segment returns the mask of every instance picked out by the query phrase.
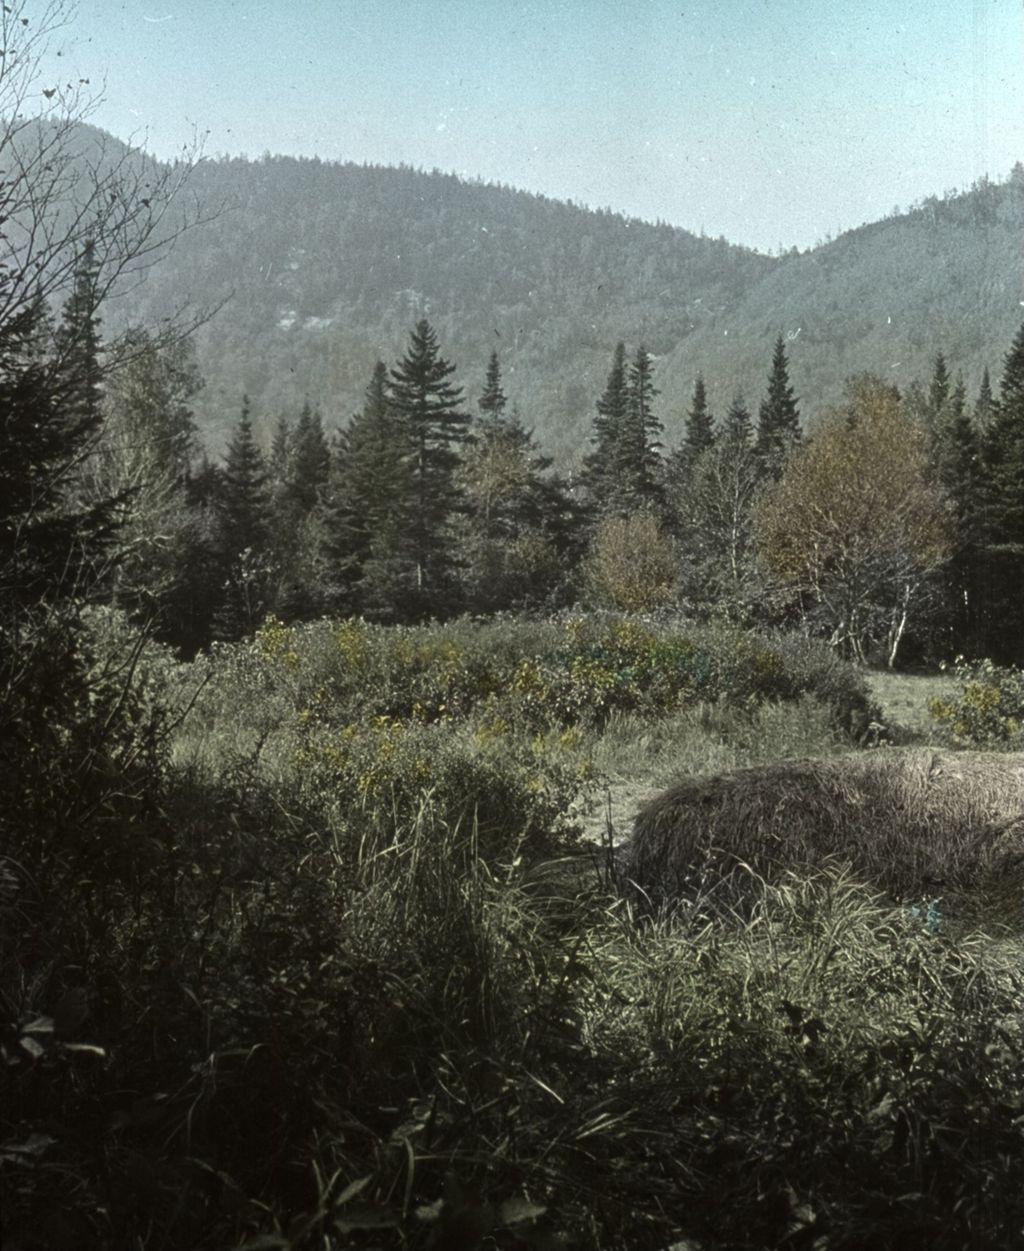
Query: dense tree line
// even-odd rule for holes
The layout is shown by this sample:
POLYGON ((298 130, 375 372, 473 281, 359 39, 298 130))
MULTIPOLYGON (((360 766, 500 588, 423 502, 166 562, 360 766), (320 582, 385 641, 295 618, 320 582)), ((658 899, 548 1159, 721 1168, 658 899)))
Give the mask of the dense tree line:
MULTIPOLYGON (((476 405, 469 404, 431 323, 419 320, 397 365, 374 364, 360 411, 333 433, 308 401, 296 417, 280 416, 270 448, 261 447, 245 396, 221 464, 199 459, 189 402, 202 386, 189 347, 134 336, 131 354, 100 390, 84 381, 74 402, 89 422, 104 426, 85 475, 95 498, 126 498, 120 560, 108 583, 110 598, 184 652, 248 634, 271 612, 289 621, 324 614, 360 614, 380 621, 413 621, 459 613, 549 607, 585 600, 631 609, 675 603, 697 616, 793 627, 822 635, 854 659, 895 663, 900 654, 932 658, 962 653, 1016 658, 1021 634, 1017 592, 1024 566, 1024 330, 1006 357, 997 396, 986 374, 974 404, 939 352, 931 379, 904 392, 867 375, 850 379, 845 400, 804 433, 783 336, 775 342, 756 419, 739 392, 719 419, 711 412, 705 378, 697 375, 679 446, 666 451, 654 358, 645 346, 616 345, 604 389, 595 400, 590 448, 575 482, 556 474, 506 390, 500 357, 493 351, 476 405)), ((69 373, 86 380, 101 345, 94 317, 64 355, 69 373)), ((82 293, 75 289, 63 314, 65 341, 82 293)), ((87 255, 77 282, 90 281, 87 255)))

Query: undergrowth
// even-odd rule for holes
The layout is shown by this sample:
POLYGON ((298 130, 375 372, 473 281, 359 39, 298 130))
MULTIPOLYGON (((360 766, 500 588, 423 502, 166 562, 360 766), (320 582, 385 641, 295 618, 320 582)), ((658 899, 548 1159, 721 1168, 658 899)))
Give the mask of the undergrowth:
POLYGON ((88 829, 118 832, 115 857, 96 859, 96 841, 54 843, 23 834, 0 864, 2 1240, 12 1251, 332 1251, 336 1248, 663 1248, 682 1239, 709 1248, 1010 1246, 1024 1219, 1019 942, 888 906, 844 871, 828 865, 806 878, 751 884, 753 904, 742 916, 701 897, 673 915, 635 918, 574 832, 569 814, 606 764, 596 746, 607 733, 620 760, 633 730, 648 726, 651 751, 672 754, 664 726, 687 724, 743 758, 817 736, 844 747, 869 707, 858 680, 802 642, 747 641, 725 632, 659 634, 660 627, 565 621, 398 631, 326 623, 294 632, 271 622, 256 640, 175 670, 163 655, 137 658, 138 695, 81 712, 80 739, 98 744, 106 721, 146 740, 146 757, 110 754, 88 829))

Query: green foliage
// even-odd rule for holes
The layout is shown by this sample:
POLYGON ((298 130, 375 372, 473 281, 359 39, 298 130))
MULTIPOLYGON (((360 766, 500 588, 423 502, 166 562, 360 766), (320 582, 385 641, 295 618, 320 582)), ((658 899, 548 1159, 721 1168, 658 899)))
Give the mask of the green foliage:
POLYGON ((994 750, 1020 750, 1024 737, 1024 671, 1014 666, 998 666, 989 660, 966 662, 961 657, 953 667, 960 690, 950 698, 935 698, 929 702, 929 711, 955 745, 978 747, 994 750))
POLYGON ((828 871, 806 881, 793 878, 763 891, 752 916, 741 922, 698 900, 690 914, 625 935, 626 951, 602 951, 602 980, 621 995, 624 1006, 604 1018, 604 1026, 634 1072, 638 1099, 649 1109, 655 1091, 664 1091, 676 1115, 677 1150, 688 1166, 679 1188, 693 1197, 679 1208, 688 1213, 690 1235, 716 1246, 789 1246, 794 1233, 837 1248, 905 1246, 909 1231, 930 1247, 958 1248, 980 1238, 997 1244, 1020 1216, 997 1183, 1023 1092, 1013 1066, 1024 1042, 1013 1004, 1021 986, 1014 948, 995 949, 983 936, 928 926, 928 908, 893 911, 841 872, 828 871))

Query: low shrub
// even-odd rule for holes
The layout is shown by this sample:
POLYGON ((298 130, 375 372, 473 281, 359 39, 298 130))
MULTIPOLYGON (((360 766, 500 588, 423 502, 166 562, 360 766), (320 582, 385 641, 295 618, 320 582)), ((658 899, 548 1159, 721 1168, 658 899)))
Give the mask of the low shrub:
POLYGON ((988 660, 965 662, 961 660, 955 665, 955 673, 960 689, 954 697, 948 699, 936 698, 929 702, 929 712, 955 745, 982 747, 995 750, 1019 750, 1024 742, 1024 670, 1014 667, 1000 667, 988 660))

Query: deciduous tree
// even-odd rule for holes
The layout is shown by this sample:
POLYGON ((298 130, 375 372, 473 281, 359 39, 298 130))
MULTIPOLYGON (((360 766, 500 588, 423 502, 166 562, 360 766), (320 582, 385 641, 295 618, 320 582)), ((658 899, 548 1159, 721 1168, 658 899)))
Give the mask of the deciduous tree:
POLYGON ((768 571, 799 597, 807 621, 823 630, 837 649, 863 662, 879 646, 888 665, 893 664, 913 610, 930 575, 939 568, 949 552, 948 525, 942 499, 930 479, 926 433, 903 412, 897 390, 865 375, 848 383, 848 402, 822 419, 806 447, 792 457, 780 481, 761 501, 755 513, 755 535, 759 557, 768 571))

